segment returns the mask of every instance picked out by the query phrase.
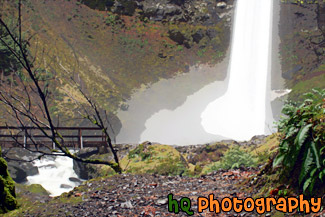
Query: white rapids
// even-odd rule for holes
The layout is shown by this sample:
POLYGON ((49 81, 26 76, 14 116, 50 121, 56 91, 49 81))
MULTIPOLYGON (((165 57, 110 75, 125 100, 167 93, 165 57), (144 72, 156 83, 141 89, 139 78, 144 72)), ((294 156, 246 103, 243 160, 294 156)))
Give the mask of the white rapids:
POLYGON ((66 157, 55 157, 55 159, 44 158, 40 160, 37 160, 33 163, 39 168, 39 174, 34 176, 27 176, 28 184, 39 184, 43 186, 50 194, 50 196, 58 196, 65 192, 72 190, 73 188, 77 186, 77 183, 69 180, 69 178, 78 178, 76 174, 73 169, 73 159, 66 157), (63 189, 61 186, 62 184, 65 185, 63 189))

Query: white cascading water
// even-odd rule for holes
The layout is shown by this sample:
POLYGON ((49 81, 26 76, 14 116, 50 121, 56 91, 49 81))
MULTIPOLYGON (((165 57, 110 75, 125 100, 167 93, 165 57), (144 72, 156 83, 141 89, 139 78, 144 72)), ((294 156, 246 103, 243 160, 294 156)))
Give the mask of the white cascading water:
POLYGON ((247 140, 256 135, 265 134, 267 81, 268 75, 270 69, 269 54, 271 46, 272 16, 272 0, 239 0, 237 1, 231 51, 230 64, 228 71, 229 75, 229 81, 228 88, 225 94, 208 105, 201 115, 203 128, 209 133, 237 140, 247 140))
POLYGON ((28 184, 39 184, 43 186, 50 194, 50 196, 58 196, 65 192, 72 190, 73 188, 77 186, 77 183, 69 180, 69 178, 78 178, 76 174, 73 169, 73 159, 66 157, 55 157, 55 159, 50 159, 44 158, 41 160, 37 160, 33 163, 37 166, 39 170, 39 174, 34 176, 27 176, 28 184), (61 186, 62 184, 66 185, 63 189, 61 186))

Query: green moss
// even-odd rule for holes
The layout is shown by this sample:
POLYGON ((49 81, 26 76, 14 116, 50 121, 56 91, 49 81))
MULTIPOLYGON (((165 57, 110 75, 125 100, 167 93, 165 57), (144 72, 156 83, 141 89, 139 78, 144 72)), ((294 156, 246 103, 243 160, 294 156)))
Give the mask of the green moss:
POLYGON ((318 88, 322 89, 325 88, 325 64, 323 65, 322 65, 312 73, 318 73, 323 72, 319 75, 311 78, 312 79, 306 80, 302 80, 292 87, 292 91, 289 95, 289 99, 295 101, 302 101, 304 97, 303 94, 307 92, 309 92, 314 88, 318 88))
MULTIPOLYGON (((11 178, 7 169, 7 162, 0 156, 0 214, 2 214, 15 209, 17 208, 17 202, 16 198, 14 181, 11 178)), ((1 152, 1 147, 0 149, 0 154, 1 152)))
POLYGON ((174 148, 170 146, 157 144, 151 145, 147 143, 143 143, 133 150, 131 150, 127 156, 121 160, 121 165, 123 169, 127 172, 132 173, 147 173, 165 175, 178 175, 185 172, 188 168, 188 165, 183 156, 174 148))
POLYGON ((47 195, 47 197, 50 193, 45 189, 44 189, 42 185, 38 184, 24 185, 16 183, 16 188, 20 191, 26 192, 30 192, 36 194, 43 195, 47 195))

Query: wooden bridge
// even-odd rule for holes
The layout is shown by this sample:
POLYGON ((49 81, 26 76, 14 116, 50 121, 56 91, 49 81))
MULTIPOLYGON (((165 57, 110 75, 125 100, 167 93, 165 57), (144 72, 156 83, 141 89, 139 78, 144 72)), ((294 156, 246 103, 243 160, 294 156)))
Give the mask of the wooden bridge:
MULTIPOLYGON (((17 147, 26 148, 32 148, 36 146, 41 147, 50 147, 55 149, 55 145, 51 140, 43 134, 39 128, 35 127, 24 127, 0 126, 0 146, 3 148, 17 147)), ((64 141, 58 141, 62 142, 62 146, 72 148, 78 149, 82 149, 86 147, 100 147, 106 144, 106 137, 100 128, 94 127, 57 127, 55 128, 62 136, 64 141)), ((50 128, 41 128, 48 133, 50 133, 50 128)))

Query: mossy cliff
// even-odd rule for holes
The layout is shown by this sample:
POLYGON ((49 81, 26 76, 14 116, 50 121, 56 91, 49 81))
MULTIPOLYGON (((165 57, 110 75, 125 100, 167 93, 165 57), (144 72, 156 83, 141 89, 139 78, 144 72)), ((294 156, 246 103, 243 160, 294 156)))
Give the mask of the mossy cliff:
MULTIPOLYGON (((110 5, 110 1, 93 1, 61 0, 51 1, 25 0, 23 4, 23 30, 26 37, 33 36, 29 42, 29 49, 32 54, 37 56, 35 64, 50 80, 50 93, 49 108, 54 117, 60 116, 60 121, 75 119, 77 106, 74 99, 83 104, 87 104, 70 78, 74 78, 101 107, 114 114, 118 108, 122 108, 125 101, 130 98, 134 90, 151 84, 162 78, 170 78, 180 73, 187 72, 191 66, 200 63, 208 63, 215 64, 224 58, 230 42, 230 22, 232 7, 230 0, 225 7, 217 7, 216 1, 204 1, 200 0, 190 1, 181 6, 171 1, 163 1, 166 7, 160 7, 155 0, 145 0, 131 10, 131 7, 135 1, 114 1, 114 7, 110 10, 104 10, 110 5)), ((17 7, 14 2, 7 2, 0 7, 0 12, 15 11, 17 7)), ((118 121, 113 114, 109 117, 114 127, 118 125, 118 121)), ((12 22, 17 20, 13 15, 12 22)), ((65 122, 66 126, 70 122, 65 122)), ((7 76, 5 80, 11 77, 7 76)))
POLYGON ((0 214, 2 214, 15 209, 17 208, 17 202, 16 198, 14 181, 11 178, 8 172, 7 167, 7 163, 1 156, 1 146, 0 148, 0 214))
POLYGON ((281 4, 280 19, 280 37, 281 41, 280 48, 280 53, 282 69, 282 76, 286 81, 286 86, 293 90, 288 97, 292 100, 301 100, 303 93, 309 92, 314 87, 325 88, 325 3, 321 1, 315 1, 315 3, 311 3, 310 1, 303 1, 296 3, 290 3, 291 1, 283 1, 281 4))

